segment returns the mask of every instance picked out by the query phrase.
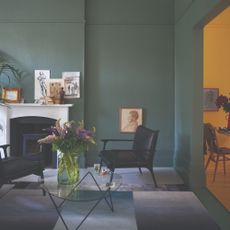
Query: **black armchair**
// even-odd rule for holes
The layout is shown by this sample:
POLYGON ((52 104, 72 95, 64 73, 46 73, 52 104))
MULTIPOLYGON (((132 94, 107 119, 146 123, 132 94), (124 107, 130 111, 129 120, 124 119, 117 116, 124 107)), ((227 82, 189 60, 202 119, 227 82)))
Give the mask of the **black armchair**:
POLYGON ((44 180, 44 176, 43 171, 44 170, 42 162, 39 160, 33 160, 26 157, 12 157, 8 156, 7 152, 7 148, 11 146, 7 144, 5 145, 0 145, 0 149, 2 149, 3 150, 4 158, 2 158, 0 153, 0 187, 4 184, 11 183, 12 180, 16 179, 33 174, 40 176, 42 181, 44 180))
POLYGON ((154 154, 156 150, 156 146, 159 132, 158 130, 152 130, 143 126, 138 126, 134 136, 134 140, 112 139, 102 139, 103 144, 103 149, 98 156, 101 158, 100 165, 100 170, 103 162, 111 171, 110 183, 112 181, 115 168, 139 168, 140 173, 142 173, 141 169, 142 167, 147 168, 150 172, 156 188, 157 184, 154 174, 153 169, 153 164, 154 154), (107 143, 113 141, 119 142, 124 141, 133 141, 133 146, 131 150, 125 149, 112 149, 110 150, 106 149, 107 143))

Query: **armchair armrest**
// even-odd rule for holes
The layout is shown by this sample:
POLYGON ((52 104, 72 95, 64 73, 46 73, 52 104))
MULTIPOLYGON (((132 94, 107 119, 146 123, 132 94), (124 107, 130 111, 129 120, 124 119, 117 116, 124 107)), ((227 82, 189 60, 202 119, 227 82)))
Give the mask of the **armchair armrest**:
POLYGON ((108 142, 133 142, 133 139, 101 139, 101 140, 103 143, 103 149, 104 151, 108 142))
MULTIPOLYGON (((8 157, 7 154, 7 148, 11 146, 8 144, 3 144, 5 145, 0 145, 0 149, 3 149, 4 157, 7 158, 8 157)), ((1 153, 0 156, 0 161, 2 158, 1 157, 1 153)))

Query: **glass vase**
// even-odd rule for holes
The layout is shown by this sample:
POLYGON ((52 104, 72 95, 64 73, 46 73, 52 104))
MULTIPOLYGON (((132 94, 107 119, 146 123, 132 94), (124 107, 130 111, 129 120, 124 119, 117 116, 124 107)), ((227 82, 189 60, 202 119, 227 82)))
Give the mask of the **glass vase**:
POLYGON ((72 185, 78 182, 79 180, 79 173, 78 156, 77 158, 74 154, 68 153, 61 153, 59 158, 58 161, 58 172, 57 174, 58 184, 65 185, 72 185))

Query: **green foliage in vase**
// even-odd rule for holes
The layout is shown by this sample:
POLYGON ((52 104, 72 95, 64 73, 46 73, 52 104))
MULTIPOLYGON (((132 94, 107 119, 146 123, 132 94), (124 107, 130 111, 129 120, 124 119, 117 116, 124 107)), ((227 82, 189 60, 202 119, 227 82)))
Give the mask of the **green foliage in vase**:
POLYGON ((64 153, 66 154, 61 153, 62 155, 58 163, 58 173, 59 183, 69 184, 73 184, 77 182, 79 178, 79 174, 78 159, 73 155, 75 154, 68 153, 64 153), (67 179, 63 183, 62 179, 63 173, 66 173, 66 177, 67 179))

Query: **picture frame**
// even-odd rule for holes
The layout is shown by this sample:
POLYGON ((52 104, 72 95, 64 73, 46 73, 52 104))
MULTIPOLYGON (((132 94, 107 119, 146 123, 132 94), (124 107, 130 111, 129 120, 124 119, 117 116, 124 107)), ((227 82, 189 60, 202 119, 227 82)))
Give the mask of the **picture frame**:
POLYGON ((34 70, 34 99, 37 100, 38 100, 47 96, 48 96, 48 81, 50 78, 50 70, 34 70))
POLYGON ((62 77, 64 81, 64 84, 65 98, 69 99, 74 98, 80 98, 80 72, 62 72, 62 77))
POLYGON ((10 103, 17 103, 21 102, 21 88, 3 88, 2 93, 2 98, 5 102, 10 103))
POLYGON ((47 86, 47 96, 51 97, 52 98, 60 98, 60 93, 62 86, 64 89, 64 83, 63 79, 59 79, 51 78, 47 81, 48 88, 47 86))
POLYGON ((125 133, 133 133, 137 130, 136 129, 138 126, 143 124, 143 109, 141 108, 133 108, 135 107, 130 108, 126 107, 123 107, 119 109, 119 126, 120 132, 125 133))
POLYGON ((218 111, 218 109, 216 105, 216 100, 219 95, 219 89, 217 88, 204 88, 203 91, 203 110, 206 111, 218 111))

